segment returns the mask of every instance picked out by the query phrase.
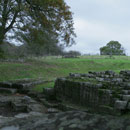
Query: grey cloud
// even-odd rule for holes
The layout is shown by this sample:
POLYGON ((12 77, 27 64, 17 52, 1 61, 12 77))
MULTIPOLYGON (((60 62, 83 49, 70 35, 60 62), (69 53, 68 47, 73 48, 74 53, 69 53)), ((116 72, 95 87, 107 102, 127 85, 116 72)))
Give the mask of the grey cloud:
POLYGON ((124 47, 129 55, 130 55, 130 7, 129 9, 130 1, 128 0, 124 0, 126 1, 120 0, 79 0, 81 1, 75 0, 66 0, 67 4, 71 7, 72 12, 74 12, 74 18, 75 28, 78 38, 77 36, 76 42, 77 40, 77 45, 73 46, 67 50, 76 49, 74 50, 79 50, 84 53, 92 52, 95 53, 99 52, 99 48, 104 45, 108 43, 111 40, 116 40, 120 42, 124 47))

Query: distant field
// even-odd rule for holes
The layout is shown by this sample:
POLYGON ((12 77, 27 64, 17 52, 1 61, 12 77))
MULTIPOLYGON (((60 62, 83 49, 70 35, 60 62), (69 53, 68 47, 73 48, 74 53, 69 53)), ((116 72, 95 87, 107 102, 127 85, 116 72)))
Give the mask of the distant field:
POLYGON ((126 56, 116 56, 111 58, 107 56, 83 56, 79 58, 68 58, 52 57, 34 58, 30 59, 26 59, 25 62, 21 63, 17 62, 0 62, 0 81, 4 81, 20 79, 28 78, 32 78, 36 79, 41 78, 45 80, 53 80, 57 78, 58 77, 62 77, 67 76, 70 72, 75 73, 86 73, 89 71, 99 71, 112 70, 116 72, 118 72, 121 70, 129 70, 130 68, 130 57, 126 56))
POLYGON ((83 56, 79 58, 62 58, 52 57, 40 58, 26 59, 25 62, 21 63, 15 62, 0 62, 0 81, 14 80, 18 79, 31 78, 42 78, 46 80, 52 80, 58 77, 62 77, 67 75, 71 72, 76 73, 86 73, 89 71, 97 71, 112 70, 116 72, 118 72, 121 70, 126 70, 130 69, 130 57, 126 56, 116 56, 110 59, 108 56, 83 56))

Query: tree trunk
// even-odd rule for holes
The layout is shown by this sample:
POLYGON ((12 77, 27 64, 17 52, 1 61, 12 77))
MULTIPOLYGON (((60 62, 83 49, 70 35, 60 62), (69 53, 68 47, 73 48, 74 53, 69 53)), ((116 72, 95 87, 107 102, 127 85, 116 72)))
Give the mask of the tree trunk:
POLYGON ((0 34, 0 59, 4 57, 4 52, 2 48, 2 44, 4 43, 5 34, 1 33, 0 34))
POLYGON ((2 45, 4 40, 4 36, 5 38, 4 34, 0 34, 0 45, 2 45))

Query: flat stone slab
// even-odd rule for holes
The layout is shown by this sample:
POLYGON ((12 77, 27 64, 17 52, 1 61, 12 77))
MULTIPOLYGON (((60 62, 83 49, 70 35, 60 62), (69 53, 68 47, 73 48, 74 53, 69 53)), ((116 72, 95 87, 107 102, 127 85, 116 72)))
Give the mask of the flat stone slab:
POLYGON ((0 130, 130 130, 130 117, 119 117, 107 116, 103 116, 95 114, 90 114, 80 111, 71 111, 67 112, 63 112, 54 114, 33 114, 29 113, 28 115, 21 115, 10 118, 0 117, 0 130))
POLYGON ((0 88, 11 88, 22 89, 27 87, 31 87, 33 85, 44 83, 45 81, 38 79, 40 80, 36 80, 26 79, 25 80, 21 80, 11 81, 4 82, 0 82, 0 88))
POLYGON ((45 107, 43 106, 45 105, 43 105, 38 102, 34 100, 30 97, 22 95, 17 96, 19 95, 6 96, 2 95, 0 97, 0 117, 1 115, 4 116, 13 116, 19 113, 25 113, 34 112, 38 112, 45 113, 47 111, 45 107))

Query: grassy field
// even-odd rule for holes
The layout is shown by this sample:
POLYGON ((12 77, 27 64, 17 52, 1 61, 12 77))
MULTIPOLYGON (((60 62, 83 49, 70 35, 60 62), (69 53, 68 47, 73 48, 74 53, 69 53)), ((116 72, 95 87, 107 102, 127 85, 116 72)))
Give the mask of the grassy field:
POLYGON ((117 56, 110 58, 107 56, 83 56, 79 58, 64 58, 50 57, 36 58, 30 59, 26 59, 25 62, 21 63, 17 62, 0 62, 0 81, 4 81, 20 79, 29 78, 29 79, 34 78, 32 79, 37 79, 41 78, 45 80, 54 80, 58 77, 62 77, 67 76, 70 72, 75 73, 86 73, 89 71, 99 71, 112 70, 116 72, 118 72, 121 70, 129 70, 130 68, 130 57, 126 56, 117 56))

